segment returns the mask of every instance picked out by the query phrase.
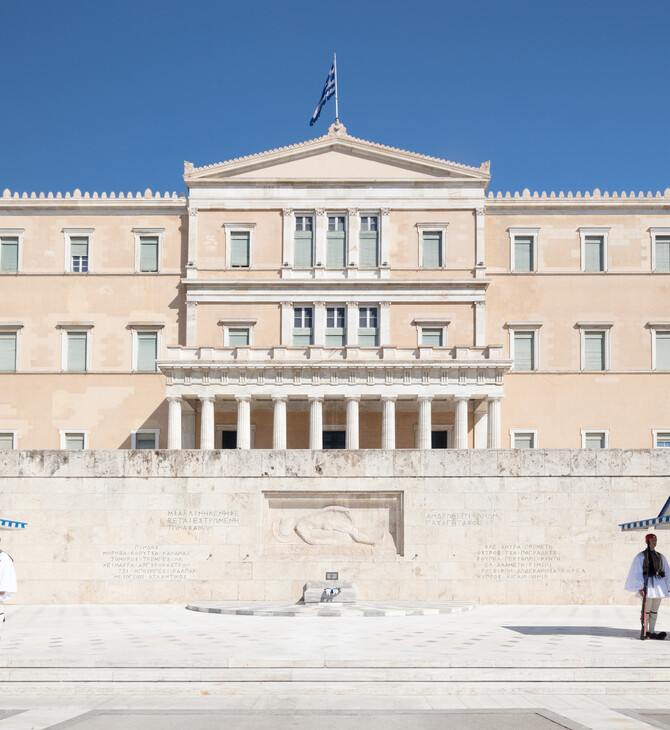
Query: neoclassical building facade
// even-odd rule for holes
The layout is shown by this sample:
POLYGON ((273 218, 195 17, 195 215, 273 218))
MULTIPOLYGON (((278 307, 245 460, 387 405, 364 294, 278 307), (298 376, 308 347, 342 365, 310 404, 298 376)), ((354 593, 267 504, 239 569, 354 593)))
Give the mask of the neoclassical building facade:
POLYGON ((188 194, 19 194, 5 190, 0 199, 0 447, 23 449, 217 449, 646 448, 670 446, 670 193, 489 194, 490 164, 472 167, 356 139, 337 123, 322 138, 201 168, 185 162, 184 179, 188 194))

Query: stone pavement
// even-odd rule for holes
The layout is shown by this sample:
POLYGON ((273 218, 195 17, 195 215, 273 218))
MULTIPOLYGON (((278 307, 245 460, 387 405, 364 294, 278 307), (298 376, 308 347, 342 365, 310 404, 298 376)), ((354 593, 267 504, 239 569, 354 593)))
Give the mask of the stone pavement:
MULTIPOLYGON (((434 615, 337 617, 223 615, 188 611, 182 606, 15 606, 7 605, 7 621, 0 630, 0 730, 38 730, 61 727, 76 730, 175 728, 189 725, 204 730, 229 726, 245 730, 262 730, 337 725, 339 730, 367 725, 369 730, 402 728, 480 728, 484 730, 575 728, 670 728, 670 642, 638 641, 639 610, 634 606, 480 606, 473 610, 434 615)), ((661 610, 659 629, 670 624, 669 607, 661 610)))

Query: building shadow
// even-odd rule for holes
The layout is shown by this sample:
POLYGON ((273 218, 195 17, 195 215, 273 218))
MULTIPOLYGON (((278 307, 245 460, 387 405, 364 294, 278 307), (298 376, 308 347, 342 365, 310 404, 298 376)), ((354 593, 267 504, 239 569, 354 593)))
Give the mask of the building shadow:
POLYGON ((503 628, 528 636, 547 636, 551 635, 560 636, 585 636, 602 637, 625 638, 639 638, 640 629, 625 629, 603 626, 504 626, 503 628))

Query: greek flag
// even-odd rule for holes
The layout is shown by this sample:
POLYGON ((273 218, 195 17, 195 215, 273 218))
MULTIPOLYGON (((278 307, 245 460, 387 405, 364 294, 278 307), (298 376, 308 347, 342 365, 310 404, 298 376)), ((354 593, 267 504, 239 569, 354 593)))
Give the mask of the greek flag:
POLYGON ((310 122, 310 126, 313 126, 316 122, 326 101, 332 97, 335 93, 336 79, 335 63, 333 63, 328 74, 321 97, 315 110, 310 122))

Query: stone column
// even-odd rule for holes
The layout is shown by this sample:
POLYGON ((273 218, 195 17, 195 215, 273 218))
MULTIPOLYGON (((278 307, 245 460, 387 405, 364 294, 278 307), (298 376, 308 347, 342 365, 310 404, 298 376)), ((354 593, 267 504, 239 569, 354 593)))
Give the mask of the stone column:
POLYGON ((346 397, 346 425, 345 448, 352 450, 359 449, 359 405, 360 397, 346 397))
POLYGON ((455 410, 454 449, 468 449, 468 397, 460 396, 455 397, 455 410))
POLYGON ((380 266, 388 266, 390 258, 390 210, 387 208, 381 208, 380 241, 380 258, 379 260, 380 266))
POLYGON ((176 397, 172 396, 167 398, 168 402, 168 449, 182 449, 182 401, 181 397, 176 397))
POLYGON ((314 265, 325 267, 326 263, 326 249, 327 227, 327 219, 324 209, 316 209, 315 212, 316 213, 314 225, 314 265))
POLYGON ((486 345, 486 316, 485 301, 478 301, 474 303, 475 327, 475 347, 482 347, 486 345))
POLYGON ((248 396, 237 396, 237 448, 247 450, 251 448, 251 435, 250 412, 250 402, 251 398, 248 396))
POLYGON ((493 449, 497 449, 501 448, 500 429, 500 413, 501 397, 499 396, 488 397, 488 448, 493 449))
POLYGON ((198 208, 195 206, 189 206, 188 213, 188 231, 187 254, 187 265, 190 267, 197 267, 197 263, 196 259, 197 253, 197 222, 198 208))
POLYGON ((325 342, 326 316, 326 307, 325 302, 321 301, 314 302, 313 337, 312 339, 315 346, 324 346, 325 342))
POLYGON ((378 321, 379 333, 378 344, 381 346, 390 344, 391 340, 390 333, 390 310, 391 306, 389 301, 381 301, 379 311, 379 323, 378 321))
POLYGON ((382 400, 382 449, 391 450, 395 449, 395 409, 396 397, 384 397, 382 400))
POLYGON ((323 427, 322 423, 323 415, 323 397, 309 397, 310 409, 310 444, 309 448, 313 450, 319 450, 323 448, 323 427))
POLYGON ((485 207, 475 208, 476 226, 476 244, 475 265, 485 264, 485 207))
POLYGON ((432 421, 431 410, 432 397, 428 396, 423 396, 418 398, 419 406, 418 441, 417 448, 423 450, 430 450, 432 445, 431 430, 432 421))
POLYGON ((354 346, 358 344, 358 332, 359 320, 358 303, 350 301, 346 303, 346 345, 350 346, 354 346))
POLYGON ((283 301, 280 303, 281 313, 281 322, 280 341, 281 345, 287 347, 293 344, 292 336, 293 328, 293 304, 289 301, 283 301))
POLYGON ((283 225, 282 229, 283 239, 283 246, 282 263, 293 269, 294 264, 294 243, 295 221, 293 209, 289 208, 282 209, 283 221, 283 225))
POLYGON ((360 255, 359 248, 360 226, 360 219, 359 212, 357 208, 348 209, 347 224, 347 243, 348 243, 346 255, 345 266, 352 265, 356 267, 359 265, 359 259, 360 255))
POLYGON ((482 407, 480 404, 474 411, 474 449, 483 449, 487 448, 488 438, 488 409, 485 401, 482 407))
POLYGON ((200 396, 201 406, 201 422, 200 449, 214 449, 214 438, 215 434, 214 419, 214 396, 200 396))
POLYGON ((280 397, 273 397, 274 412, 273 415, 273 449, 280 449, 285 450, 287 446, 287 399, 284 395, 280 397))
POLYGON ((196 345, 196 333, 197 311, 197 302, 186 302, 186 347, 192 347, 196 345))

